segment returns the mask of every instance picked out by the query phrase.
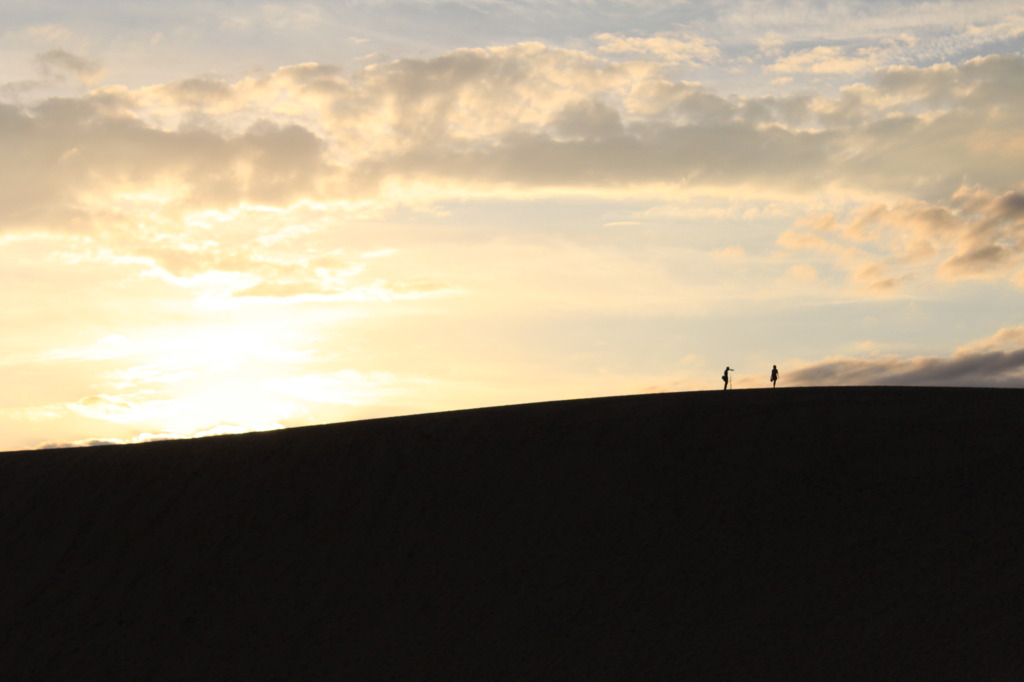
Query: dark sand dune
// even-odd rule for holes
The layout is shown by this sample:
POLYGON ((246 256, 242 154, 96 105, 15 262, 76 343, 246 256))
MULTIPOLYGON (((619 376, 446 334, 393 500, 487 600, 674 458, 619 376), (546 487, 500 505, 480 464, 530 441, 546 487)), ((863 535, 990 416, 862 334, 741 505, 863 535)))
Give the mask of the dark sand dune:
POLYGON ((7 680, 938 680, 1022 680, 1024 670, 1024 390, 844 388, 662 394, 493 408, 176 442, 0 455, 0 678, 7 680))

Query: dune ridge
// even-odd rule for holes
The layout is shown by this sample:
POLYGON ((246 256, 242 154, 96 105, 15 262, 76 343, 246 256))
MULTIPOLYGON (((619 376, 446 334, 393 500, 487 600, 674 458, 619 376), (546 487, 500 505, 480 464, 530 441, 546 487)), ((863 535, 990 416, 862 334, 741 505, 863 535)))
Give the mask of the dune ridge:
POLYGON ((78 449, 0 453, 0 670, 11 680, 662 679, 1023 679, 1024 633, 1024 390, 874 387, 719 391, 617 397, 479 409, 189 440, 78 449))

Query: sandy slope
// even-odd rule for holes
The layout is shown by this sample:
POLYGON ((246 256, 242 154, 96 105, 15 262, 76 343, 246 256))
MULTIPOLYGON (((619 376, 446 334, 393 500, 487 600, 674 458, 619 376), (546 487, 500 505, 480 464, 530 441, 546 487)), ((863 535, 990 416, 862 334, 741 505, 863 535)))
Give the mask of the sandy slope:
POLYGON ((494 408, 176 442, 0 455, 0 669, 4 680, 430 680, 936 679, 1024 680, 1024 390, 850 388, 792 389, 654 395, 494 408))

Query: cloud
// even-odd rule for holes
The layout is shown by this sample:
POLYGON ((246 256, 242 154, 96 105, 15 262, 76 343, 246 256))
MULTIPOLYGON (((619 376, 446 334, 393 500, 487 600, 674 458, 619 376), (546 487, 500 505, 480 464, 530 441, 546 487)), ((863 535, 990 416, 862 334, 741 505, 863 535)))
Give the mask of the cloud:
MULTIPOLYGON (((302 244, 302 232, 288 236, 286 229, 276 234, 274 240, 264 241, 250 237, 268 225, 261 221, 256 227, 242 227, 233 240, 226 234, 216 241, 210 240, 209 227, 188 228, 169 235, 146 231, 139 235, 117 234, 119 246, 133 261, 147 264, 162 277, 182 285, 211 273, 222 273, 221 283, 224 290, 236 295, 264 295, 283 296, 304 293, 334 293, 351 287, 351 280, 365 271, 367 266, 361 261, 347 257, 337 250, 324 250, 312 256, 302 244)), ((254 219, 242 214, 237 220, 254 219)))
POLYGON ((910 278, 910 275, 892 276, 885 266, 879 263, 868 263, 859 266, 853 274, 853 280, 869 290, 877 292, 887 292, 895 290, 905 281, 910 278))
POLYGON ((880 70, 876 83, 848 87, 837 97, 735 97, 694 84, 666 80, 654 63, 620 63, 582 52, 529 43, 495 48, 458 50, 427 60, 408 59, 368 66, 346 77, 329 65, 307 64, 282 68, 268 76, 234 82, 202 77, 138 91, 105 89, 83 98, 52 100, 27 108, 7 107, 0 117, 0 135, 33 161, 10 192, 7 213, 65 224, 84 216, 82 196, 170 189, 182 209, 227 208, 247 203, 285 207, 297 201, 361 201, 410 183, 445 194, 444 186, 542 187, 602 190, 610 185, 685 183, 689 187, 726 187, 746 184, 798 192, 826 184, 867 191, 950 192, 965 181, 996 188, 1020 170, 1018 146, 1024 150, 1024 120, 1015 113, 1024 99, 1024 58, 989 58, 943 68, 880 70), (182 124, 175 130, 159 124, 157 117, 176 116, 182 124))
POLYGON ((913 58, 929 61, 940 61, 968 54, 990 52, 984 47, 1019 36, 1024 14, 1015 0, 994 0, 976 3, 958 3, 908 0, 849 0, 842 2, 811 0, 744 0, 722 4, 713 23, 708 24, 709 29, 730 30, 732 40, 757 42, 768 36, 769 50, 778 50, 781 44, 819 43, 840 41, 844 45, 890 45, 892 59, 907 61, 913 58), (900 46, 913 47, 912 55, 900 46))
POLYGON ((46 77, 59 80, 63 80, 69 75, 87 84, 93 84, 99 81, 103 74, 103 69, 99 63, 75 55, 59 48, 37 55, 35 61, 37 66, 46 77))
POLYGON ((1011 350, 1019 348, 1024 348, 1024 325, 1001 329, 992 336, 974 341, 964 346, 959 350, 963 352, 986 352, 999 349, 1006 350, 1011 350))
POLYGON ((338 284, 333 285, 311 281, 296 281, 286 282, 264 281, 251 287, 234 291, 231 296, 244 299, 300 299, 306 301, 363 302, 388 302, 402 300, 417 300, 441 296, 447 296, 458 293, 458 289, 446 283, 433 281, 391 281, 377 280, 370 284, 345 286, 338 284))
POLYGON ((230 84, 223 79, 201 78, 192 78, 166 85, 160 88, 170 101, 182 106, 197 107, 219 105, 234 98, 234 91, 230 84))
POLYGON ((1024 16, 1018 8, 1017 13, 1008 12, 1002 20, 985 23, 974 21, 967 25, 964 31, 964 36, 982 43, 988 43, 1011 40, 1024 34, 1024 16))
POLYGON ((100 94, 78 99, 50 99, 28 110, 0 104, 0 141, 7 151, 0 161, 0 168, 10 180, 0 187, 0 228, 31 228, 46 227, 65 230, 92 226, 90 205, 99 207, 98 212, 115 209, 120 195, 163 195, 163 202, 180 212, 214 208, 232 208, 244 203, 286 207, 295 201, 316 199, 332 171, 324 156, 324 141, 302 126, 259 120, 241 132, 224 134, 198 129, 163 130, 143 122, 131 111, 132 103, 126 96, 100 94))
POLYGON ((38 445, 33 449, 40 450, 102 446, 109 445, 118 445, 125 444, 125 441, 120 439, 111 439, 94 438, 74 441, 58 440, 47 441, 38 445))
MULTIPOLYGON (((154 434, 150 433, 143 433, 130 439, 110 438, 94 438, 78 440, 50 440, 37 445, 34 450, 43 450, 69 448, 96 447, 100 446, 155 442, 181 439, 185 437, 177 434, 167 433, 154 434)), ((232 430, 227 433, 242 433, 244 430, 232 430)), ((192 437, 199 437, 199 433, 192 437)), ((218 435, 212 433, 208 435, 218 435)))
POLYGON ((769 72, 782 73, 840 74, 854 74, 864 72, 883 64, 881 49, 866 47, 852 49, 836 46, 816 46, 816 47, 792 53, 780 58, 766 68, 769 72))
POLYGON ((748 183, 770 188, 798 191, 825 172, 833 155, 832 138, 827 134, 791 131, 780 128, 762 130, 739 122, 704 126, 678 126, 662 125, 634 127, 624 136, 565 140, 540 132, 515 132, 500 136, 487 145, 453 141, 446 145, 424 144, 389 155, 380 155, 360 163, 353 174, 363 191, 378 191, 387 180, 426 181, 483 187, 570 189, 574 188, 600 190, 608 187, 666 183, 683 183, 697 187, 733 186, 748 183), (794 160, 780 167, 781 157, 794 160))
POLYGON ((620 135, 624 132, 621 116, 617 110, 597 99, 590 99, 569 104, 554 116, 550 124, 553 130, 562 138, 590 139, 598 139, 612 137, 620 135))
POLYGON ((39 450, 91 447, 145 443, 224 435, 230 435, 282 429, 286 427, 279 424, 257 428, 242 427, 231 424, 223 424, 187 435, 172 433, 142 433, 130 439, 112 438, 94 438, 78 440, 49 440, 38 445, 32 449, 39 450))
POLYGON ((798 283, 805 284, 813 284, 818 281, 819 277, 818 271, 812 266, 808 264, 799 264, 791 267, 787 270, 787 276, 798 283))
MULTIPOLYGON (((493 186, 600 188, 615 185, 685 182, 688 187, 755 186, 799 192, 826 185, 876 193, 901 192, 928 200, 952 192, 966 180, 985 186, 1002 187, 1021 170, 1017 146, 1024 148, 1024 120, 1018 115, 1024 60, 1018 57, 989 58, 954 67, 955 80, 931 69, 904 70, 902 80, 881 71, 880 85, 862 84, 844 89, 838 97, 727 97, 694 84, 666 81, 654 72, 630 74, 617 65, 536 47, 549 69, 520 62, 514 51, 452 55, 451 62, 394 63, 387 66, 389 88, 403 103, 381 129, 394 133, 372 153, 354 158, 350 190, 373 193, 390 182, 451 184, 456 181, 493 186), (509 92, 523 91, 514 120, 492 110, 491 98, 479 89, 489 73, 510 58, 504 78, 509 92), (454 65, 463 62, 476 78, 451 83, 454 65), (407 81, 408 68, 418 73, 416 90, 393 87, 407 81), (542 100, 531 92, 546 92, 553 82, 560 82, 559 94, 542 100), (445 92, 434 90, 435 71, 445 76, 445 92), (1003 113, 998 120, 986 120, 996 111, 1003 113), (936 81, 924 89, 917 81, 936 81)), ((500 95, 496 100, 506 112, 510 104, 500 95)))
POLYGON ((267 3, 254 4, 255 10, 248 13, 239 12, 239 8, 234 8, 230 16, 223 21, 224 27, 232 29, 251 30, 255 28, 270 29, 276 31, 308 31, 322 21, 322 13, 319 5, 311 2, 285 3, 267 3))
POLYGON ((924 356, 908 357, 893 355, 863 358, 834 358, 811 364, 789 372, 789 381, 796 385, 909 385, 932 386, 988 386, 1024 388, 1024 327, 1014 327, 1001 330, 991 337, 968 344, 958 349, 949 357, 924 356))
POLYGON ((661 32, 649 37, 627 36, 605 33, 594 36, 601 43, 597 50, 603 53, 617 55, 650 56, 672 63, 681 63, 693 66, 715 62, 722 56, 713 41, 700 36, 677 32, 661 32))
POLYGON ((808 250, 835 256, 837 264, 850 270, 853 279, 877 290, 894 289, 920 275, 947 281, 975 278, 1012 280, 1022 285, 1019 272, 1024 265, 1024 192, 1016 189, 1000 193, 976 186, 961 188, 941 205, 907 199, 889 204, 871 204, 859 207, 845 220, 834 214, 816 216, 780 236, 777 244, 790 251, 808 250))
POLYGON ((965 354, 949 358, 931 357, 904 358, 895 356, 869 359, 841 358, 825 361, 791 372, 790 376, 794 385, 909 385, 932 386, 990 386, 1024 388, 1024 348, 1010 352, 996 351, 984 353, 965 354))
POLYGON ((66 405, 70 410, 82 416, 92 419, 121 423, 128 423, 141 420, 153 414, 154 405, 125 396, 105 394, 95 394, 80 399, 66 405))
POLYGON ((306 63, 235 81, 206 76, 143 88, 107 87, 79 97, 53 98, 25 106, 0 105, 0 169, 10 180, 0 187, 0 230, 52 230, 86 235, 120 256, 152 264, 179 280, 213 271, 244 275, 230 289, 273 299, 351 290, 341 271, 323 276, 264 242, 231 243, 224 220, 197 218, 207 211, 238 217, 255 208, 298 214, 300 206, 322 215, 356 206, 423 205, 470 196, 513 197, 561 193, 606 198, 610 191, 678 196, 725 191, 808 198, 824 190, 862 203, 863 213, 837 212, 830 218, 840 227, 821 233, 795 226, 779 245, 807 249, 811 241, 826 245, 854 280, 881 292, 912 280, 909 269, 929 266, 939 278, 1012 277, 1019 265, 1021 161, 1024 145, 1024 58, 1010 55, 971 60, 959 65, 886 68, 835 95, 740 96, 669 78, 661 60, 610 60, 608 54, 524 44, 452 51, 429 59, 404 59, 366 65, 348 74, 333 65, 306 63))

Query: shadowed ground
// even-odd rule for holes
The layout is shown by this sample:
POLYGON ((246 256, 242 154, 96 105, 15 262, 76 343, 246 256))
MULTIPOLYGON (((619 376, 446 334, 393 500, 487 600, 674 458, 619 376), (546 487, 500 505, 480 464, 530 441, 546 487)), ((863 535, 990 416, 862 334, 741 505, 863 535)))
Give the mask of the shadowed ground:
POLYGON ((1024 680, 1024 391, 985 389, 841 388, 760 390, 650 395, 492 408, 145 445, 0 454, 0 671, 10 680, 624 680, 747 679, 868 680, 1024 680))

